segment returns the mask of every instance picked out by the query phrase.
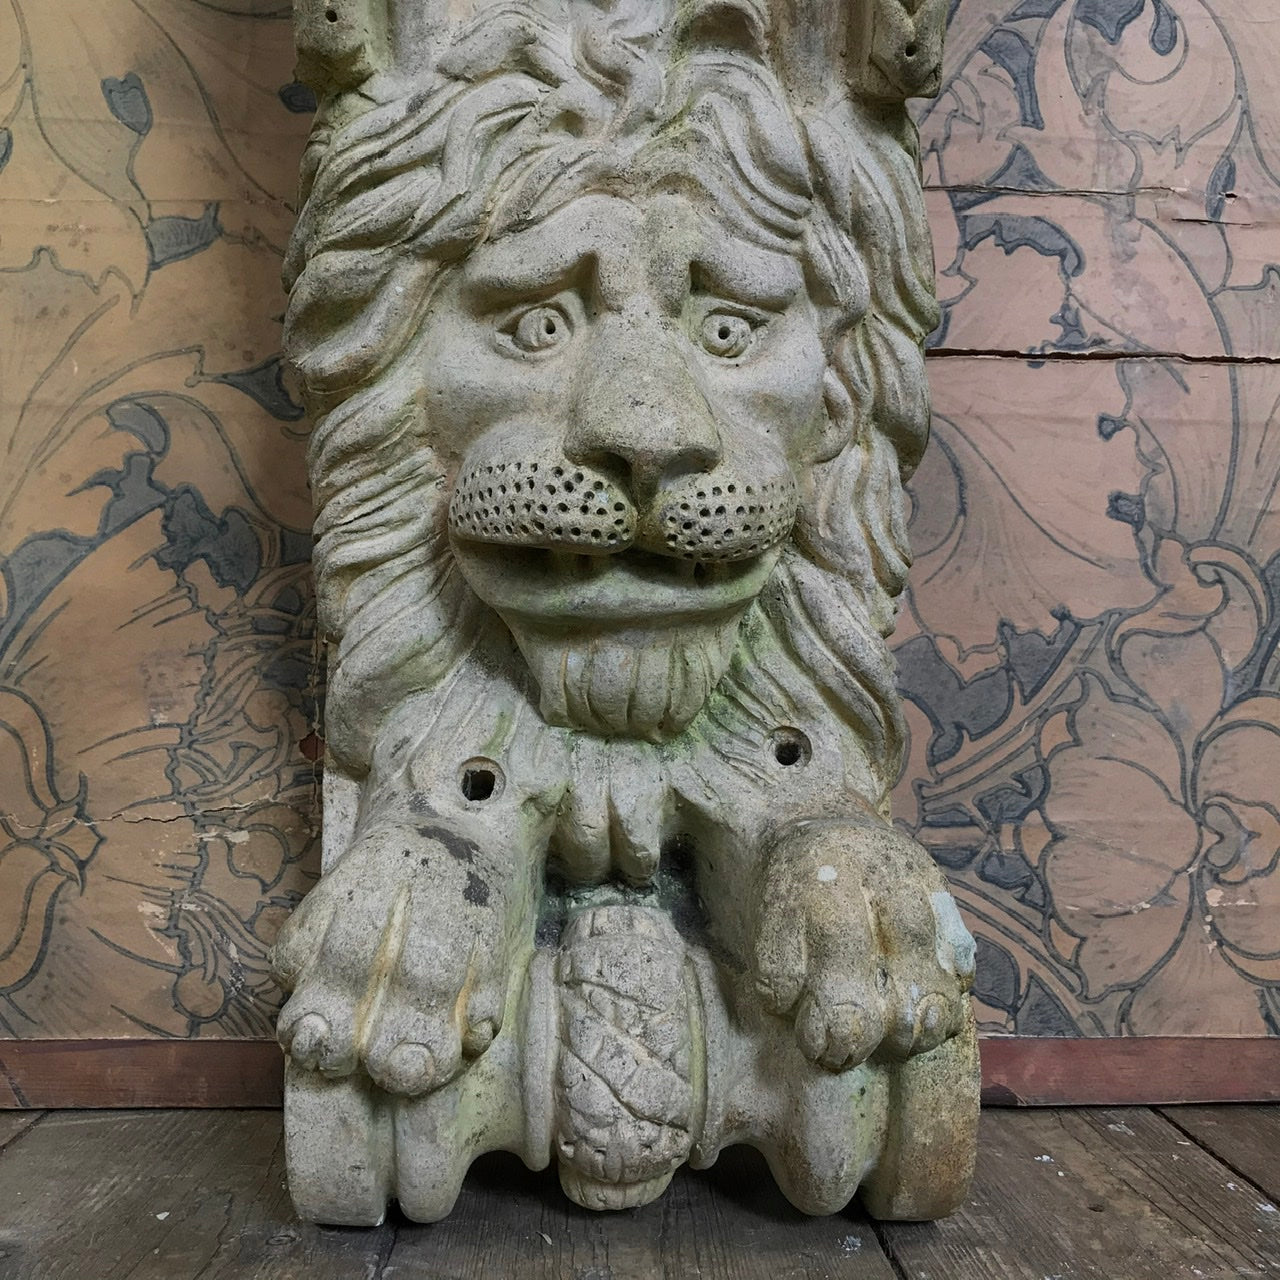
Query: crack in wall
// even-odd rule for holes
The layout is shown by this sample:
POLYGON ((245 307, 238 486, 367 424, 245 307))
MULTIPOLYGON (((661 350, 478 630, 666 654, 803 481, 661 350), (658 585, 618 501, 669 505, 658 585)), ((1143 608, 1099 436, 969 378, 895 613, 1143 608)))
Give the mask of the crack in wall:
POLYGON ((925 354, 932 359, 977 358, 982 359, 1008 359, 1023 362, 1103 362, 1172 361, 1188 364, 1227 366, 1280 366, 1280 357, 1266 356, 1239 356, 1227 354, 1195 354, 1167 351, 1090 349, 1085 351, 1054 350, 1041 352, 1011 349, 985 348, 938 347, 929 349, 925 354))

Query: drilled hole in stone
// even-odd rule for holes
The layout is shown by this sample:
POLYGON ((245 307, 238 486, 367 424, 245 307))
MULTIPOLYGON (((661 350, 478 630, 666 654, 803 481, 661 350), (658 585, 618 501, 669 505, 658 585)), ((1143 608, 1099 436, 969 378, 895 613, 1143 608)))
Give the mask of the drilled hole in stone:
POLYGON ((459 785, 464 798, 469 802, 483 802, 501 794, 504 783, 503 773, 494 761, 484 758, 473 758, 462 765, 459 775, 459 785))
POLYGON ((905 46, 903 52, 905 58, 910 59, 915 57, 918 51, 918 46, 914 43, 910 43, 905 46))
POLYGON ((336 10, 332 8, 330 8, 325 11, 325 17, 328 22, 333 23, 337 23, 339 15, 336 10))
POLYGON ((771 736, 771 743, 774 757, 777 763, 785 767, 801 766, 808 763, 811 757, 811 745, 806 735, 794 728, 784 727, 775 731, 771 736))

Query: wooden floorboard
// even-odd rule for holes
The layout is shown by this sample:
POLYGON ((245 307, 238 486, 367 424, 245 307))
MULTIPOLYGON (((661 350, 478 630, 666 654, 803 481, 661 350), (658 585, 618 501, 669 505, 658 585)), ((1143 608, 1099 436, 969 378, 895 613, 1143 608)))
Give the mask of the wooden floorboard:
POLYGON ((325 1230, 300 1224, 294 1218, 285 1187, 280 1115, 269 1111, 64 1112, 50 1115, 0 1156, 0 1255, 0 1275, 6 1280, 129 1280, 360 1280, 379 1275, 395 1234, 392 1227, 366 1231, 325 1230))
POLYGON ((1140 1108, 1101 1110, 987 1111, 981 1127, 977 1178, 968 1201, 953 1218, 931 1225, 885 1224, 883 1238, 904 1280, 1169 1280, 1173 1277, 1220 1280, 1227 1277, 1280 1275, 1280 1214, 1268 1212, 1257 1188, 1240 1184, 1226 1167, 1157 1114, 1140 1108))
POLYGON ((430 1227, 392 1218, 379 1229, 325 1229, 296 1222, 287 1195, 278 1111, 109 1111, 0 1114, 0 1277, 9 1280, 608 1280, 1120 1280, 1221 1280, 1280 1276, 1280 1219, 1272 1192, 1280 1162, 1280 1110, 1244 1107, 1178 1109, 1168 1118, 1147 1109, 990 1111, 984 1115, 977 1180, 958 1215, 938 1224, 871 1224, 856 1209, 826 1219, 806 1218, 785 1204, 756 1153, 730 1150, 706 1173, 680 1172, 662 1201, 640 1210, 602 1216, 577 1209, 562 1197, 553 1173, 532 1174, 511 1157, 489 1156, 474 1166, 453 1217, 430 1227))
POLYGON ((1162 1114, 1189 1138, 1202 1146, 1228 1167, 1255 1184, 1273 1202, 1280 1206, 1280 1107, 1223 1106, 1175 1107, 1162 1110, 1162 1114))
POLYGON ((406 1280, 436 1276, 517 1277, 533 1280, 627 1280, 656 1277, 666 1280, 785 1280, 895 1280, 895 1273, 878 1243, 872 1224, 857 1209, 829 1218, 809 1218, 790 1207, 777 1190, 764 1162, 755 1152, 735 1148, 705 1172, 680 1171, 661 1200, 638 1210, 606 1215, 579 1209, 564 1198, 554 1173, 531 1174, 513 1157, 492 1156, 475 1167, 454 1215, 432 1227, 402 1226, 392 1249, 385 1280, 406 1280))
POLYGON ((0 1111, 0 1153, 42 1118, 45 1113, 38 1111, 0 1111))

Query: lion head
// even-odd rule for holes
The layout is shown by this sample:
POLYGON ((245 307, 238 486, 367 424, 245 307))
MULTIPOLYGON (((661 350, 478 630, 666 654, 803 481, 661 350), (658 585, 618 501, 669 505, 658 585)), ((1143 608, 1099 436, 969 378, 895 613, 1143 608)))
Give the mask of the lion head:
POLYGON ((911 137, 869 125, 847 93, 802 108, 770 63, 761 7, 752 1, 686 5, 648 0, 504 0, 452 36, 430 69, 328 104, 313 136, 304 207, 289 258, 288 346, 317 420, 311 447, 320 621, 333 645, 328 733, 334 756, 354 774, 367 769, 380 724, 397 705, 471 659, 479 638, 500 616, 531 673, 543 722, 589 736, 658 742, 731 734, 747 719, 767 733, 789 699, 817 686, 823 708, 861 746, 881 794, 897 768, 901 729, 886 636, 908 563, 903 485, 926 440, 928 414, 920 343, 936 319, 911 137))

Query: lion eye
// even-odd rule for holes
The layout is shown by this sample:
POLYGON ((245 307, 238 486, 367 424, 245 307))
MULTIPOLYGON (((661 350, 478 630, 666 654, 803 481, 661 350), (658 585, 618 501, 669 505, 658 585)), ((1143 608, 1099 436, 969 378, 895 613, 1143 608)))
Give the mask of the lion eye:
POLYGON ((511 332, 512 341, 519 349, 528 352, 539 352, 548 350, 564 342, 571 334, 571 323, 566 313, 557 306, 545 304, 530 308, 519 316, 511 332))
POLYGON ((713 312, 704 319, 701 330, 701 338, 704 348, 712 355, 725 359, 735 358, 743 354, 751 344, 754 333, 751 323, 741 315, 724 312, 713 312))

